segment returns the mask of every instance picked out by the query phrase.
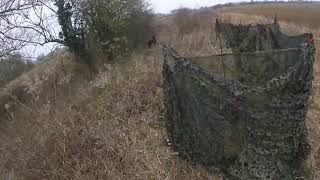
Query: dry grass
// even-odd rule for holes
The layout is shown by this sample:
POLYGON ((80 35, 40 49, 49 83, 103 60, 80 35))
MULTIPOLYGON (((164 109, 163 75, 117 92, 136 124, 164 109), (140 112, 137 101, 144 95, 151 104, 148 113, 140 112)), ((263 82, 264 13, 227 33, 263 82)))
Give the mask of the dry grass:
MULTIPOLYGON (((93 84, 100 84, 101 78, 95 79, 90 82, 84 82, 81 86, 75 82, 71 82, 72 93, 68 98, 59 95, 67 92, 63 86, 57 86, 58 92, 57 99, 64 99, 65 102, 56 100, 56 104, 39 103, 31 104, 26 102, 15 111, 14 122, 6 123, 7 130, 0 133, 0 179, 169 179, 220 179, 215 174, 213 169, 206 169, 189 163, 178 158, 165 143, 164 114, 162 84, 162 58, 161 49, 136 53, 128 61, 108 65, 104 73, 105 87, 95 93, 82 93, 92 91, 93 84)), ((75 71, 73 75, 77 75, 80 73, 75 71)), ((47 90, 43 93, 53 93, 47 90)), ((40 99, 46 96, 42 94, 40 99)))
POLYGON ((171 15, 164 17, 157 18, 154 23, 156 28, 156 33, 160 42, 168 45, 173 47, 177 50, 183 55, 188 56, 200 56, 216 54, 218 53, 218 46, 215 42, 215 34, 214 27, 215 17, 215 13, 209 10, 205 11, 189 11, 189 16, 184 17, 184 21, 189 22, 193 24, 197 24, 197 27, 189 27, 179 23, 176 21, 181 17, 176 17, 176 15, 171 15), (185 33, 180 33, 181 26, 189 29, 184 30, 185 33))
MULTIPOLYGON (((16 89, 16 96, 20 91, 22 95, 13 100, 10 96, 6 99, 12 101, 15 106, 6 116, 1 112, 0 117, 0 179, 128 179, 222 179, 214 169, 210 169, 195 165, 179 158, 164 142, 165 136, 162 79, 162 54, 160 49, 139 51, 117 63, 111 63, 105 66, 105 71, 92 79, 84 67, 75 63, 67 63, 70 57, 66 56, 37 69, 11 83, 5 91, 0 91, 0 99, 16 89), (36 93, 24 100, 26 90, 36 93)), ((214 18, 209 11, 204 13, 209 18, 197 30, 181 36, 172 16, 156 19, 155 24, 159 40, 173 46, 184 55, 200 56, 218 53, 218 48, 216 43, 212 25, 214 18)), ((310 163, 314 169, 315 174, 320 173, 320 146, 319 135, 320 95, 319 91, 320 85, 320 56, 318 53, 315 65, 315 72, 314 91, 310 101, 309 121, 310 135, 313 150, 310 163)), ((236 23, 245 22, 269 21, 270 19, 259 16, 225 13, 220 16, 226 16, 236 23)), ((286 32, 296 33, 310 29, 302 29, 300 25, 281 21, 281 26, 286 32)), ((0 110, 6 102, 0 101, 0 110)))
POLYGON ((308 115, 308 123, 310 131, 309 132, 309 136, 310 142, 312 146, 312 151, 310 159, 310 165, 312 168, 316 177, 316 178, 320 178, 320 139, 319 141, 320 133, 320 81, 320 55, 319 51, 320 47, 320 42, 317 42, 317 51, 315 64, 314 69, 314 74, 315 78, 313 82, 313 93, 311 97, 310 96, 310 101, 308 115))
POLYGON ((269 18, 273 17, 277 14, 280 21, 284 21, 286 22, 293 23, 305 26, 305 27, 315 29, 320 28, 320 3, 283 3, 279 4, 270 4, 248 5, 244 5, 232 7, 224 8, 219 12, 234 13, 238 13, 252 15, 259 15, 264 16, 269 18))
POLYGON ((177 34, 181 36, 181 38, 189 34, 193 34, 197 32, 201 29, 206 27, 207 25, 213 23, 210 21, 212 17, 210 11, 199 11, 186 8, 181 8, 174 11, 173 18, 174 23, 178 30, 177 34))

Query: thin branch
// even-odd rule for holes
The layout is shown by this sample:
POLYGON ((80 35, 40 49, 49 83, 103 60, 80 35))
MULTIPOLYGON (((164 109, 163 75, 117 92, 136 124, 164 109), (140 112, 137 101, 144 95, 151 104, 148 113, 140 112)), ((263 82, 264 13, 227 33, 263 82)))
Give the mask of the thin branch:
POLYGON ((56 32, 52 29, 50 29, 49 23, 53 16, 48 16, 48 10, 55 18, 57 11, 51 6, 53 1, 49 0, 2 0, 0 4, 0 58, 9 54, 13 52, 21 49, 29 44, 40 45, 44 45, 52 42, 56 43, 63 44, 63 41, 56 36, 56 32))

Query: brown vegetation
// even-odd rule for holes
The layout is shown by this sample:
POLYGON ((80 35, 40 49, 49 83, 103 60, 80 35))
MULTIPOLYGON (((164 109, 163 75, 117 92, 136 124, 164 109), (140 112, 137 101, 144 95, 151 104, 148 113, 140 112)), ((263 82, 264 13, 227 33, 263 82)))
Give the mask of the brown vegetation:
MULTIPOLYGON (((103 66, 104 70, 95 77, 91 77, 89 71, 82 65, 69 60, 73 57, 65 54, 41 65, 7 85, 0 93, 0 179, 169 179, 221 179, 214 170, 191 164, 179 158, 165 143, 164 110, 162 96, 162 55, 160 49, 138 51, 131 56, 119 59, 118 63, 111 62, 103 66), (6 104, 10 105, 9 109, 4 108, 6 104), (31 93, 24 94, 25 90, 31 93), (6 117, 2 111, 7 113, 6 117)), ((211 22, 214 22, 213 12, 206 10, 207 23, 202 24, 200 28, 187 34, 181 39, 178 28, 175 26, 174 15, 155 19, 154 24, 156 28, 157 40, 173 46, 185 55, 206 55, 215 54, 219 52, 211 22)), ((310 137, 313 147, 311 164, 315 169, 315 174, 320 173, 320 143, 319 139, 320 115, 320 67, 319 62, 320 56, 318 53, 315 65, 315 71, 314 92, 311 98, 309 117, 310 137)), ((296 24, 286 22, 279 13, 281 27, 287 32, 298 33, 297 30, 310 31, 310 29, 302 29, 300 21, 296 24)), ((269 20, 260 16, 241 15, 242 22, 269 20)), ((230 14, 231 21, 234 14, 230 14)))
MULTIPOLYGON (((165 144, 166 135, 164 125, 162 88, 162 55, 160 49, 157 49, 138 53, 118 63, 113 63, 105 66, 105 72, 101 76, 89 81, 90 77, 85 75, 78 77, 82 72, 87 72, 82 65, 70 64, 63 65, 71 74, 71 80, 65 83, 55 84, 60 78, 50 74, 48 79, 42 82, 44 87, 37 102, 30 100, 23 100, 27 95, 17 96, 12 118, 8 119, 1 116, 1 123, 0 140, 1 148, 0 177, 11 179, 117 179, 218 179, 211 170, 192 165, 185 161, 179 159, 175 153, 165 144)), ((60 64, 53 71, 63 75, 60 64)))
POLYGON ((284 4, 266 4, 244 5, 224 8, 219 12, 232 13, 238 13, 252 15, 259 15, 267 17, 273 17, 277 15, 280 21, 284 21, 286 22, 293 23, 305 26, 309 28, 320 28, 320 13, 319 9, 320 7, 320 3, 286 3, 284 4))
POLYGON ((179 33, 181 36, 191 33, 200 29, 204 26, 211 23, 210 20, 210 11, 199 11, 186 8, 180 8, 182 9, 178 9, 173 12, 173 18, 174 22, 178 29, 179 33))

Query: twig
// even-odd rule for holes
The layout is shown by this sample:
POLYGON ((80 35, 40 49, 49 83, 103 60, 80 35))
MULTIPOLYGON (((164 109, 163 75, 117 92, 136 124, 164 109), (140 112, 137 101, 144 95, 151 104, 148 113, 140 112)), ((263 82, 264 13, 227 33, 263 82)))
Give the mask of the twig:
POLYGON ((34 111, 23 103, 17 99, 17 97, 10 95, 10 97, 21 105, 25 108, 31 112, 35 112, 34 111))

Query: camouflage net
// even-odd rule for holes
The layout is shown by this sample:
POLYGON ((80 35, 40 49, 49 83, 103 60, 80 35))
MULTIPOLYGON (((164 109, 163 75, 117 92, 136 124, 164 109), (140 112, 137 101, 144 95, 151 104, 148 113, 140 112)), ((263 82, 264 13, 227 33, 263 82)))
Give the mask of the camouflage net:
POLYGON ((217 166, 229 179, 277 179, 290 180, 299 177, 311 178, 309 174, 302 165, 310 152, 310 148, 307 137, 306 117, 311 86, 313 77, 314 47, 308 44, 299 45, 294 48, 250 53, 234 53, 205 57, 181 58, 173 48, 164 48, 165 59, 164 70, 165 105, 167 110, 167 125, 168 135, 175 149, 184 157, 203 164, 217 166))
POLYGON ((269 50, 285 49, 292 48, 296 48, 298 45, 303 44, 308 42, 309 33, 304 34, 296 36, 289 36, 284 34, 280 31, 280 27, 276 19, 274 24, 270 24, 264 25, 259 24, 254 26, 248 25, 249 26, 239 25, 235 25, 231 24, 221 23, 217 20, 216 25, 216 31, 223 44, 228 48, 231 48, 233 52, 251 52, 269 50))

